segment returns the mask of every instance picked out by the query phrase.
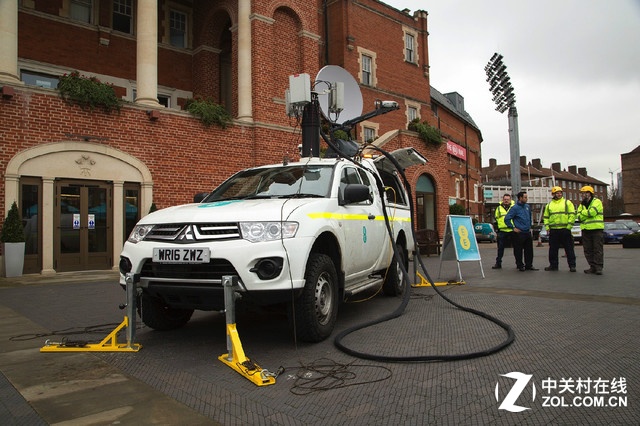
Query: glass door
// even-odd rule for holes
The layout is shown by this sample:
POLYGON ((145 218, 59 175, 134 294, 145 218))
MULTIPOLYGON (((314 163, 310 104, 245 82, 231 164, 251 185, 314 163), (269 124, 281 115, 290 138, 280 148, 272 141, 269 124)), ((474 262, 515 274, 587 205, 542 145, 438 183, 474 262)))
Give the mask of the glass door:
POLYGON ((112 219, 111 185, 104 183, 73 181, 57 181, 56 186, 56 215, 55 222, 57 226, 54 235, 54 261, 55 269, 60 272, 65 271, 104 269, 110 269, 112 265, 111 253, 112 241, 111 227, 112 219))

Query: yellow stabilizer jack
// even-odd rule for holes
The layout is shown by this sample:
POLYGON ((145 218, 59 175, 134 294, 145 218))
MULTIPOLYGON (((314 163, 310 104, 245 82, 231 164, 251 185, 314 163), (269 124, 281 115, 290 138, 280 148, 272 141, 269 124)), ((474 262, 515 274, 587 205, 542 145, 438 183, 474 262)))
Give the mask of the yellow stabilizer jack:
POLYGON ((255 384, 259 386, 264 386, 276 383, 276 375, 260 367, 245 356, 236 326, 235 319, 235 298, 234 287, 237 287, 238 277, 226 275, 222 277, 222 283, 224 291, 227 338, 227 351, 229 352, 218 357, 218 359, 255 384))
POLYGON ((275 384, 276 380, 274 376, 266 370, 264 370, 245 356, 235 324, 227 324, 227 336, 231 344, 230 353, 219 356, 218 359, 255 384, 259 386, 263 386, 275 384))
POLYGON ((129 323, 128 317, 125 315, 123 322, 114 329, 107 337, 97 344, 87 344, 74 346, 71 344, 68 345, 63 342, 50 342, 48 339, 45 343, 45 346, 40 349, 40 352, 136 352, 141 349, 141 345, 136 343, 117 343, 117 335, 123 328, 128 327, 129 323))
MULTIPOLYGON (((412 284, 412 287, 430 287, 431 285, 423 275, 422 275, 418 272, 416 272, 417 276, 421 279, 420 283, 412 284)), ((463 281, 457 281, 449 280, 451 281, 441 282, 434 282, 435 287, 436 286, 457 285, 462 285, 467 284, 463 281)))

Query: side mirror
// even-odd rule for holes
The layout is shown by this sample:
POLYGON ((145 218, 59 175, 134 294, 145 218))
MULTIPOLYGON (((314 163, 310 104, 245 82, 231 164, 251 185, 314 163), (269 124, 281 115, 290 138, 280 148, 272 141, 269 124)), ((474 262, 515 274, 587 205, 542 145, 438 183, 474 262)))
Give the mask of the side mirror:
POLYGON ((353 203, 357 203, 365 201, 371 201, 371 197, 369 187, 365 185, 361 184, 347 184, 344 189, 341 200, 339 201, 339 205, 344 205, 353 203))
POLYGON ((210 194, 207 192, 201 192, 194 195, 193 200, 194 203, 199 203, 210 194))

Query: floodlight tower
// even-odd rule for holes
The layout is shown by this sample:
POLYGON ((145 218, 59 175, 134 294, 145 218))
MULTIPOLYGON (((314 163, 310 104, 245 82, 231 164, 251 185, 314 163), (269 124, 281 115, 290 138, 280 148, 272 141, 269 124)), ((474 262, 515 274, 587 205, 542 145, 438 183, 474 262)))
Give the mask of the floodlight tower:
POLYGON ((515 104, 515 94, 504 64, 502 60, 503 56, 495 52, 485 68, 487 77, 486 81, 490 83, 490 90, 493 95, 493 100, 496 105, 496 110, 502 113, 508 110, 511 176, 512 192, 514 196, 521 190, 520 160, 517 110, 515 104))

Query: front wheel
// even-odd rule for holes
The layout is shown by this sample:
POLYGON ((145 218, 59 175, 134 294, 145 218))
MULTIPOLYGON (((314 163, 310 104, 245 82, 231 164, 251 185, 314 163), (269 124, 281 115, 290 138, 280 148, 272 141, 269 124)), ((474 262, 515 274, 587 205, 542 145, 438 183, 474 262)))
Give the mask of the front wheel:
POLYGON ((338 281, 335 266, 329 256, 322 254, 312 253, 308 259, 305 277, 305 285, 300 295, 294 300, 293 313, 295 332, 298 339, 307 342, 319 342, 327 338, 333 331, 336 321, 339 301, 338 292, 338 281))
POLYGON ((186 309, 177 309, 166 306, 160 299, 151 296, 147 294, 143 293, 140 298, 138 306, 138 312, 144 324, 153 329, 162 331, 176 329, 185 325, 190 319, 194 310, 186 309))
POLYGON ((396 261, 395 254, 388 269, 383 286, 383 291, 386 296, 397 296, 402 295, 405 290, 404 273, 400 265, 403 265, 405 270, 407 271, 408 265, 403 247, 397 243, 395 249, 401 261, 401 264, 396 261))

